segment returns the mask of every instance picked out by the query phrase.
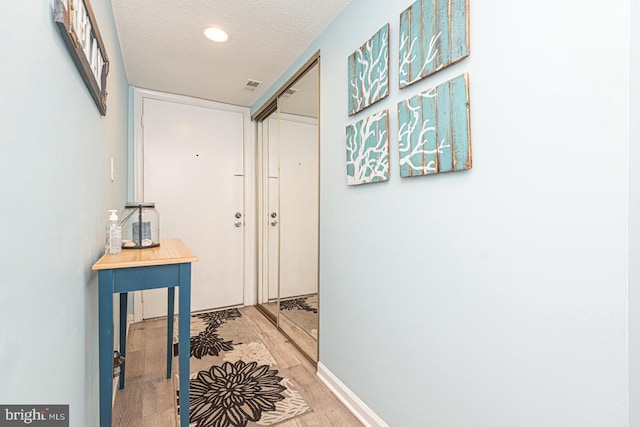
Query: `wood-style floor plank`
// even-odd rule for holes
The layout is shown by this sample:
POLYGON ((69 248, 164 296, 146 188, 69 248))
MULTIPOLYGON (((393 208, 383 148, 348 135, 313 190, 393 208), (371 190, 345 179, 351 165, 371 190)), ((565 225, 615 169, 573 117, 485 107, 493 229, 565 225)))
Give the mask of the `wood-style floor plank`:
MULTIPOLYGON (((172 379, 166 379, 166 319, 155 319, 136 323, 131 325, 127 341, 126 388, 117 392, 113 412, 113 425, 120 427, 177 427, 176 408, 174 396, 174 384, 172 379)), ((349 427, 362 425, 320 381, 315 374, 315 366, 268 320, 254 307, 242 307, 240 312, 250 322, 281 368, 286 368, 290 377, 296 384, 299 392, 313 410, 301 416, 279 424, 278 427, 349 427)))

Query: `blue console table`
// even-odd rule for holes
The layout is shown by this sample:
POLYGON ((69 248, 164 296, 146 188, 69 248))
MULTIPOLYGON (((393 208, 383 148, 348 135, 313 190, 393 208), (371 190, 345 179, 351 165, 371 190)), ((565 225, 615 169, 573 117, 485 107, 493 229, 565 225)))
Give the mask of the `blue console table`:
POLYGON ((120 352, 125 358, 125 363, 121 367, 119 389, 125 386, 127 292, 160 288, 167 288, 168 295, 167 342, 167 366, 166 377, 171 378, 175 287, 179 287, 179 389, 181 400, 180 419, 180 427, 189 427, 189 364, 190 352, 190 298, 191 262, 198 262, 198 257, 179 239, 165 239, 160 241, 160 246, 155 248, 123 250, 119 255, 104 255, 91 268, 99 273, 99 355, 100 427, 110 427, 112 423, 113 345, 113 293, 120 293, 120 352))

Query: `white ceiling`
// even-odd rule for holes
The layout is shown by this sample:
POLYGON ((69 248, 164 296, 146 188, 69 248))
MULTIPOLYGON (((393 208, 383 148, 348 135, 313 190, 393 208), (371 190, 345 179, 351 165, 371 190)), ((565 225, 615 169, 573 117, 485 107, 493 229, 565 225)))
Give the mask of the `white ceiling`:
POLYGON ((243 106, 251 106, 348 4, 349 0, 112 0, 113 8, 129 83, 133 86, 208 99, 243 106), (231 33, 231 41, 221 44, 211 42, 203 36, 204 28, 216 25, 231 33), (249 79, 265 82, 252 93, 243 89, 249 79))

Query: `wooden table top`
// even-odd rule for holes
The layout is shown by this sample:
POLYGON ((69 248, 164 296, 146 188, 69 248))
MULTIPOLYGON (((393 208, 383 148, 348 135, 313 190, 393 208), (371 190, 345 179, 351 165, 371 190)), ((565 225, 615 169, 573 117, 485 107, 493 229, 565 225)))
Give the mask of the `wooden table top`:
POLYGON ((170 239, 160 239, 160 247, 141 249, 123 249, 121 254, 115 255, 104 254, 92 267, 92 270, 98 270, 149 266, 196 262, 200 259, 178 238, 172 238, 170 239))

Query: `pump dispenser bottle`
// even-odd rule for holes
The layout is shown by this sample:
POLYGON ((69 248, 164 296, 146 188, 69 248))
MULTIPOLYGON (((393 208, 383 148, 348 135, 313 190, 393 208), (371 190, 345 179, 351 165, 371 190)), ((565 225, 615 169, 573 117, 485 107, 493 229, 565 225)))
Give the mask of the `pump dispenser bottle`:
POLYGON ((122 230, 119 221, 118 222, 117 210, 108 210, 109 213, 110 211, 109 222, 107 226, 108 240, 107 248, 107 253, 113 255, 120 254, 122 250, 122 230))

